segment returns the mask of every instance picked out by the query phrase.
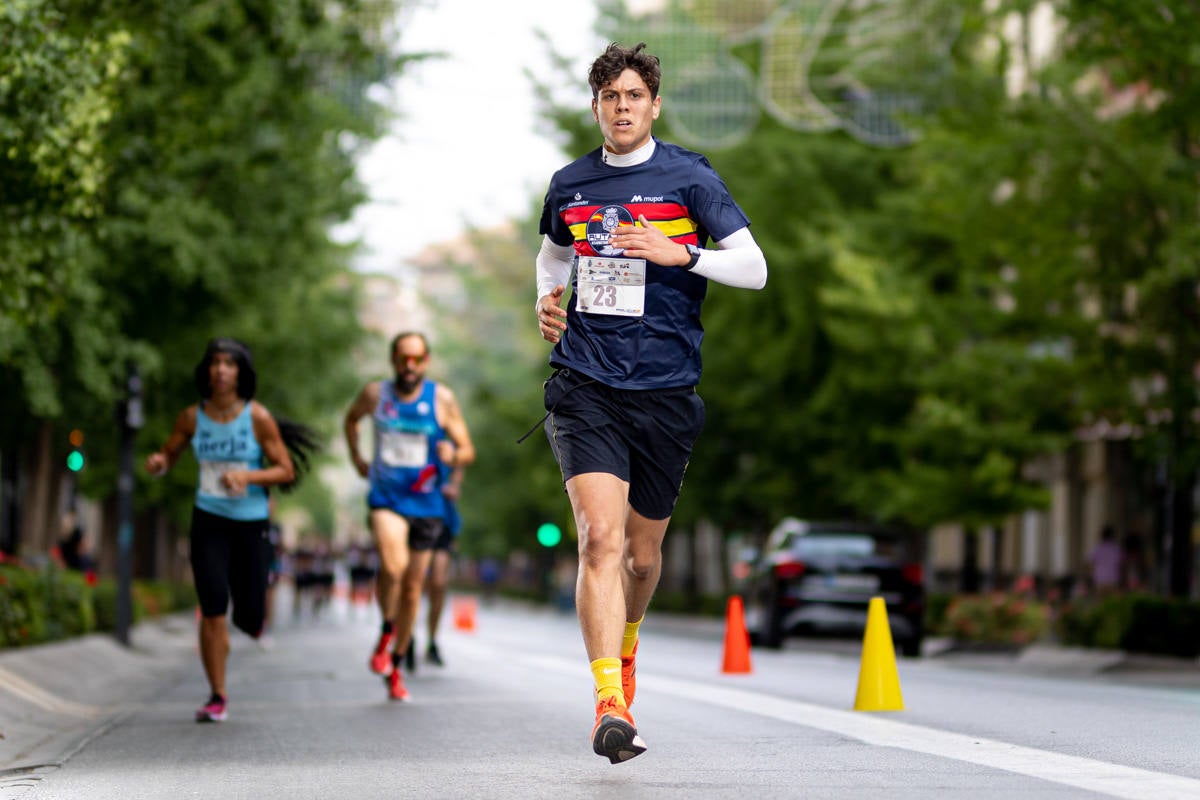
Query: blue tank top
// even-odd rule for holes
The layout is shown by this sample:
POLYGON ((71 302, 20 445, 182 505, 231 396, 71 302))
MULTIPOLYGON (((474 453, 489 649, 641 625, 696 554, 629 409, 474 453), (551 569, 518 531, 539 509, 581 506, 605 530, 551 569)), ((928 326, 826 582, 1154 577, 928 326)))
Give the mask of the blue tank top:
POLYGON ((425 380, 417 398, 410 403, 399 400, 393 380, 382 381, 379 400, 373 413, 374 453, 369 475, 368 504, 370 508, 387 508, 407 517, 443 517, 446 503, 440 489, 439 462, 436 455, 436 442, 445 436, 436 416, 436 382, 425 380))
POLYGON ((257 470, 263 467, 263 451, 254 433, 251 414, 251 403, 247 401, 243 409, 234 420, 221 424, 208 417, 201 403, 197 411, 196 430, 192 438, 192 447, 199 466, 199 481, 195 502, 196 507, 213 514, 235 520, 258 520, 268 518, 267 492, 262 486, 248 485, 244 494, 232 495, 219 480, 229 470, 257 470))

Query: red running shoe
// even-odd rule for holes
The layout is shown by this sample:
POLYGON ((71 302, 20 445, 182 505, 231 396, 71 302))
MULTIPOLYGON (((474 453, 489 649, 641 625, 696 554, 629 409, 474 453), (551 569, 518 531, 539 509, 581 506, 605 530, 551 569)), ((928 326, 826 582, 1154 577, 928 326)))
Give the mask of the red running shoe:
POLYGON ((388 695, 390 700, 405 702, 411 702, 411 697, 404 684, 401 672, 399 668, 395 668, 384 680, 388 687, 388 695))
POLYGON ((391 667, 391 659, 389 650, 395 635, 391 632, 383 632, 380 636, 369 662, 369 667, 372 672, 382 675, 386 675, 391 667))
POLYGON ((635 642, 633 652, 628 656, 621 656, 622 684, 622 688, 626 706, 629 707, 633 703, 636 691, 636 667, 635 660, 639 642, 635 642))
POLYGON ((616 764, 629 760, 644 752, 648 747, 638 734, 632 717, 626 707, 622 705, 618 698, 609 697, 598 702, 596 708, 596 721, 592 733, 593 750, 599 755, 609 758, 611 764, 616 764))

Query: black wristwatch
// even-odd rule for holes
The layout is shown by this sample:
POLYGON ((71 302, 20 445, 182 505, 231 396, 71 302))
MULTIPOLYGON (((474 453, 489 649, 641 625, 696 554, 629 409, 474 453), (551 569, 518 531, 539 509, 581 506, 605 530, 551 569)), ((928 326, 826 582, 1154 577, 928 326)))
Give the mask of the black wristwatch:
POLYGON ((685 266, 686 270, 691 271, 697 264, 703 250, 696 245, 692 244, 686 244, 685 247, 690 257, 689 261, 685 266))

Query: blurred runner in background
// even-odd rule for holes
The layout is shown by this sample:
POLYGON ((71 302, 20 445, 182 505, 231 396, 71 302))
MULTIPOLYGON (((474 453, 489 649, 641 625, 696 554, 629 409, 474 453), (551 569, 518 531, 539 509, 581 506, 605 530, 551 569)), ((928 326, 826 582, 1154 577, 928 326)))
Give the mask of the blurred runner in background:
POLYGON ((223 722, 227 716, 226 665, 230 646, 226 615, 231 599, 233 624, 256 640, 264 632, 270 564, 268 486, 292 487, 308 464, 308 453, 316 448, 317 440, 310 428, 275 416, 254 399, 258 382, 249 347, 234 338, 211 339, 193 375, 200 401, 181 411, 164 446, 146 458, 145 470, 156 477, 168 473, 190 442, 199 466, 199 479, 192 516, 190 543, 191 564, 202 615, 199 632, 201 657, 210 688, 210 698, 194 715, 198 722, 223 722))

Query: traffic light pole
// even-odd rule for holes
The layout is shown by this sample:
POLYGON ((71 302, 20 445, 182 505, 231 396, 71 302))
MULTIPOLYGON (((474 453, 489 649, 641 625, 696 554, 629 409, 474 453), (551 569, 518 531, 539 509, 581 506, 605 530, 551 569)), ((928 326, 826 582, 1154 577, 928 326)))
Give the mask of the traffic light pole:
POLYGON ((117 420, 121 428, 118 481, 117 592, 116 603, 115 636, 122 645, 129 645, 132 620, 132 554, 133 532, 133 497, 135 484, 134 455, 137 430, 142 427, 143 419, 141 392, 141 381, 135 365, 130 365, 126 385, 126 397, 117 407, 117 420))

